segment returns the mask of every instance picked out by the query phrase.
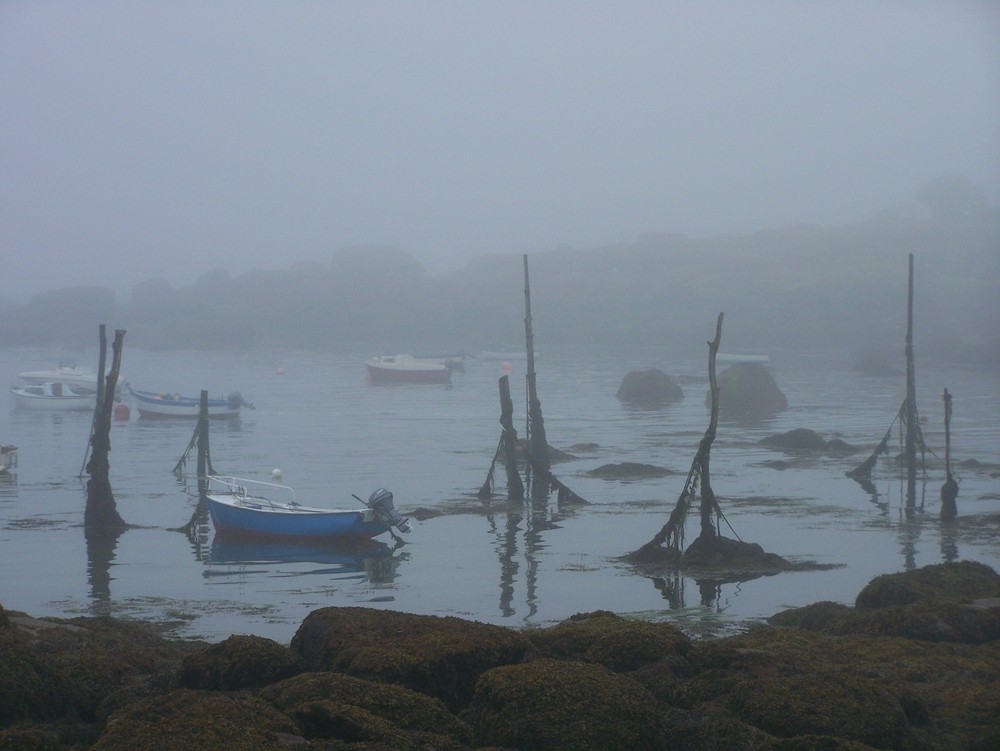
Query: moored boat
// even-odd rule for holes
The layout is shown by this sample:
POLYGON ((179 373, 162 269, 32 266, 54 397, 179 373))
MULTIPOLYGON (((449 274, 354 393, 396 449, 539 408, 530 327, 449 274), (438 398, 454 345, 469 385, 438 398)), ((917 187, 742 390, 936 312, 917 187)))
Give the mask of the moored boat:
POLYGON ((213 476, 209 478, 209 487, 206 497, 213 525, 218 533, 271 538, 305 539, 372 538, 389 531, 394 526, 404 532, 410 532, 408 520, 402 517, 394 507, 392 493, 380 488, 371 495, 364 508, 350 509, 333 509, 305 506, 296 502, 293 490, 287 486, 232 477, 213 476))
POLYGON ((62 364, 56 368, 21 372, 19 376, 23 383, 33 385, 41 385, 47 383, 63 383, 81 390, 96 392, 97 388, 98 374, 91 370, 76 365, 62 364))
POLYGON ((28 409, 61 411, 70 410, 94 410, 96 405, 96 391, 59 382, 46 382, 37 384, 30 383, 22 386, 11 387, 10 391, 17 405, 28 409))
POLYGON ((365 361, 367 379, 373 383, 409 383, 446 384, 451 382, 452 369, 442 360, 415 357, 409 354, 393 354, 373 357, 365 361))
MULTIPOLYGON (((140 391, 127 386, 127 390, 140 417, 151 418, 198 418, 200 414, 200 397, 188 397, 173 393, 140 391)), ((234 392, 225 398, 207 399, 208 415, 210 419, 231 419, 239 417, 241 410, 244 406, 253 409, 252 405, 245 401, 239 392, 234 392)))

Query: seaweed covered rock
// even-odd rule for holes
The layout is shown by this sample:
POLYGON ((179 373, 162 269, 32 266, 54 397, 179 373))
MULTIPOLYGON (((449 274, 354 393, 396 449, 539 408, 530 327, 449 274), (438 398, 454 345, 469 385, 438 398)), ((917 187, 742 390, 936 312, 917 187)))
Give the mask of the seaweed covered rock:
POLYGON ((814 431, 804 428, 797 428, 778 434, 774 434, 761 439, 758 444, 765 447, 795 453, 814 453, 847 454, 857 452, 857 448, 837 438, 828 441, 814 431))
POLYGON ((819 603, 779 613, 769 619, 771 623, 821 631, 832 634, 861 634, 875 636, 896 636, 935 642, 953 642, 979 644, 1000 640, 1000 577, 991 567, 975 562, 956 562, 929 566, 901 573, 882 575, 873 579, 857 596, 854 608, 819 603))
POLYGON ((0 632, 0 726, 23 721, 45 722, 58 721, 70 727, 77 723, 94 723, 100 718, 109 696, 120 696, 127 687, 142 683, 152 690, 172 684, 177 669, 184 655, 192 650, 189 644, 168 642, 146 624, 108 619, 40 619, 17 613, 8 613, 9 626, 0 632))
POLYGON ((310 740, 320 739, 360 740, 385 742, 390 739, 399 749, 412 742, 440 749, 449 743, 467 745, 472 741, 471 729, 448 710, 441 701, 401 686, 364 680, 338 673, 305 673, 267 687, 260 692, 260 697, 296 721, 304 737, 310 740), (364 717, 376 718, 370 722, 362 722, 364 717))
POLYGON ((576 660, 599 664, 616 672, 627 672, 672 655, 685 654, 690 646, 690 639, 673 625, 624 618, 607 611, 598 611, 591 613, 577 614, 555 626, 530 632, 529 637, 541 656, 565 660, 576 660))
POLYGON ((623 463, 607 464, 603 465, 587 472, 589 476, 610 480, 620 480, 624 481, 661 478, 676 474, 676 471, 655 465, 632 462, 621 462, 623 463))
MULTIPOLYGON (((787 398, 780 390, 767 367, 759 363, 739 363, 728 368, 718 375, 719 397, 719 415, 721 419, 736 420, 756 420, 770 417, 788 408, 787 398)), ((706 407, 711 407, 711 394, 709 391, 705 401, 706 407)))
POLYGON ((645 688, 632 679, 610 671, 600 665, 543 658, 522 664, 497 668, 483 674, 478 681, 472 703, 463 715, 472 726, 479 745, 540 751, 572 749, 601 749, 605 751, 638 751, 668 748, 662 721, 662 708, 645 688))
POLYGON ((767 447, 790 451, 805 451, 818 452, 827 450, 827 441, 814 431, 803 428, 796 428, 783 433, 771 435, 760 440, 758 444, 767 447))
POLYGON ((157 697, 151 697, 115 713, 109 720, 102 736, 93 747, 93 751, 204 751, 208 749, 226 749, 230 751, 278 751, 296 745, 296 739, 304 745, 297 727, 291 720, 262 700, 246 694, 205 692, 182 689, 157 697))
POLYGON ((357 607, 332 607, 314 611, 307 616, 293 637, 291 646, 304 660, 310 670, 333 670, 368 679, 399 684, 442 700, 452 711, 468 703, 478 674, 495 667, 521 661, 530 654, 531 645, 523 634, 507 628, 449 617, 419 615, 357 607))
POLYGON ((934 600, 945 599, 964 602, 970 602, 976 599, 1000 597, 1000 576, 990 566, 969 560, 928 566, 904 572, 877 576, 863 588, 856 598, 855 606, 860 609, 870 609, 909 604, 921 600, 934 600))
POLYGON ((775 736, 830 735, 880 748, 991 748, 987 739, 1000 739, 1000 643, 987 646, 936 644, 907 639, 854 636, 841 637, 801 630, 762 627, 723 641, 696 642, 687 658, 693 673, 669 698, 677 705, 704 715, 718 712, 745 721, 775 736))
POLYGON ((736 540, 719 535, 699 535, 684 551, 681 557, 683 565, 694 568, 718 570, 771 571, 793 570, 794 566, 777 554, 766 552, 759 544, 736 540))
POLYGON ((208 646, 203 651, 185 658, 180 671, 179 682, 182 687, 206 690, 232 690, 261 687, 295 675, 305 669, 301 659, 287 647, 269 639, 251 635, 234 635, 219 643, 208 646))
POLYGON ((900 697, 891 690, 891 680, 878 680, 828 658, 839 647, 830 638, 807 632, 787 632, 777 629, 759 629, 723 642, 696 644, 689 656, 693 669, 693 676, 679 685, 668 700, 675 705, 701 716, 724 716, 736 719, 774 736, 788 738, 804 735, 833 736, 879 748, 914 748, 912 731, 900 697))
POLYGON ((669 403, 683 400, 683 390, 673 379, 662 371, 656 368, 638 371, 631 371, 625 375, 616 393, 617 398, 622 401, 635 406, 659 406, 669 403))

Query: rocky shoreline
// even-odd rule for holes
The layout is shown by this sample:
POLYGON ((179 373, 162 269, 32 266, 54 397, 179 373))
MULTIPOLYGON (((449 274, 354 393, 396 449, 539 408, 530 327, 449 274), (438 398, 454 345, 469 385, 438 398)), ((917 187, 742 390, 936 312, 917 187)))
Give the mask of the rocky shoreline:
POLYGON ((553 627, 520 630, 449 617, 425 616, 359 607, 328 607, 308 614, 288 646, 257 636, 236 635, 216 644, 167 638, 145 623, 101 618, 39 619, 0 607, 0 749, 138 751, 310 749, 368 751, 432 751, 588 749, 654 750, 861 751, 872 749, 985 751, 1000 748, 1000 575, 984 564, 958 561, 874 578, 859 594, 853 607, 825 602, 776 614, 768 623, 731 637, 695 640, 672 625, 626 619, 605 611, 579 614, 553 627))

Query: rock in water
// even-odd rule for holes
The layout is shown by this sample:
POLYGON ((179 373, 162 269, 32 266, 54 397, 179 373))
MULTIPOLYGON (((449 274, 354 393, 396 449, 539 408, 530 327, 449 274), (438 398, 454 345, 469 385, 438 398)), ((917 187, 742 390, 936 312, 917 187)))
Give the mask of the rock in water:
POLYGON ((639 371, 631 371, 624 376, 616 395, 621 401, 643 406, 655 406, 683 400, 683 392, 680 386, 669 376, 662 371, 656 368, 639 371))
MULTIPOLYGON (((719 390, 719 414, 721 419, 744 420, 755 420, 769 417, 788 408, 787 397, 781 392, 767 367, 758 363, 741 363, 728 368, 717 376, 719 390)), ((706 397, 706 406, 711 407, 711 395, 710 390, 706 397)))

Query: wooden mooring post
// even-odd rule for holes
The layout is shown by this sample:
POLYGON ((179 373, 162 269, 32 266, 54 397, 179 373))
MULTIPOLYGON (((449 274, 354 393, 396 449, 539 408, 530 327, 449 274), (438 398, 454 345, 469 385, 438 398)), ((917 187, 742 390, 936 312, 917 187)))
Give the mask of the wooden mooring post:
POLYGON ((536 483, 530 483, 530 487, 535 488, 542 494, 547 494, 548 488, 544 481, 551 467, 540 402, 537 393, 533 343, 534 339, 532 324, 529 274, 528 269, 528 257, 525 253, 523 257, 524 281, 526 354, 527 360, 526 382, 528 405, 527 433, 526 438, 527 452, 530 457, 529 466, 531 470, 537 469, 542 476, 543 482, 540 486, 536 483))
POLYGON ((908 279, 907 324, 905 346, 906 374, 906 392, 904 412, 905 432, 905 443, 904 448, 907 477, 906 506, 911 509, 915 507, 916 493, 916 480, 917 470, 916 455, 919 427, 916 403, 915 368, 913 345, 913 308, 914 286, 914 256, 910 252, 908 260, 908 279))
POLYGON ((916 405, 915 366, 913 335, 914 267, 914 258, 911 252, 908 262, 907 323, 905 345, 906 377, 906 393, 902 404, 885 434, 870 456, 847 474, 864 486, 872 486, 870 479, 879 456, 889 452, 889 444, 896 421, 901 421, 901 430, 905 431, 903 456, 906 474, 906 499, 905 504, 908 511, 912 511, 916 504, 917 462, 917 451, 919 447, 921 458, 921 465, 925 470, 925 454, 927 450, 920 425, 919 413, 916 405))
POLYGON ((957 497, 959 489, 958 482, 953 476, 951 467, 950 428, 952 413, 952 397, 946 387, 943 394, 945 433, 945 454, 946 480, 940 491, 942 505, 940 513, 941 520, 947 522, 954 521, 957 517, 957 497))
POLYGON ((493 478, 497 460, 503 450, 508 479, 508 499, 524 500, 526 484, 533 502, 540 502, 547 499, 551 491, 557 491, 557 504, 587 504, 585 500, 556 478, 551 471, 551 462, 540 402, 537 395, 530 296, 530 287, 527 255, 523 255, 527 368, 526 379, 528 408, 526 436, 521 445, 526 461, 526 483, 522 483, 518 470, 516 449, 518 445, 517 434, 513 424, 513 403, 510 397, 509 380, 507 376, 500 378, 501 421, 503 432, 494 456, 486 479, 478 493, 479 499, 488 500, 492 495, 493 478))
POLYGON ((203 389, 200 393, 199 416, 198 421, 191 439, 187 447, 173 468, 174 474, 182 474, 189 455, 193 449, 197 449, 197 470, 199 493, 203 493, 207 487, 207 477, 216 474, 211 462, 209 434, 208 391, 203 389))
POLYGON ((113 346, 112 366, 105 383, 104 366, 107 344, 105 324, 101 324, 99 330, 101 351, 98 378, 99 397, 95 411, 90 439, 90 458, 86 465, 86 470, 90 477, 87 483, 87 499, 84 524, 88 532, 116 534, 127 526, 118 513, 110 481, 110 466, 109 455, 111 450, 110 433, 113 404, 121 362, 125 330, 116 330, 113 346))

